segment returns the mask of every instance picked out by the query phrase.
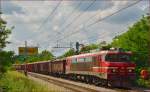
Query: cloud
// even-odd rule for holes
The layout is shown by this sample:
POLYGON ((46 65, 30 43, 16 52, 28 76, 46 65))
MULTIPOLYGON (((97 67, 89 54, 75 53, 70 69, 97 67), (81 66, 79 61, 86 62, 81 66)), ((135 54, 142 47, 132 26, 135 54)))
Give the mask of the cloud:
POLYGON ((122 11, 122 12, 119 13, 114 16, 110 17, 112 18, 107 19, 107 22, 121 24, 119 23, 123 23, 135 21, 141 17, 141 16, 145 14, 145 11, 140 9, 141 8, 139 8, 135 6, 132 7, 127 9, 122 11))
MULTIPOLYGON (((69 42, 74 42, 79 41, 79 42, 88 44, 89 43, 99 42, 104 40, 110 42, 111 40, 115 35, 120 33, 126 31, 128 26, 136 21, 133 16, 139 16, 135 18, 137 19, 145 12, 141 9, 146 9, 144 8, 140 9, 139 6, 145 5, 143 4, 139 4, 128 9, 123 12, 109 18, 108 20, 102 21, 92 26, 88 27, 88 25, 101 18, 103 18, 113 13, 119 9, 130 3, 134 3, 124 0, 126 1, 113 1, 115 0, 103 1, 105 0, 99 1, 98 0, 94 3, 92 7, 90 7, 88 11, 84 11, 84 9, 92 2, 90 1, 82 1, 80 7, 76 8, 80 2, 81 1, 62 1, 60 5, 54 13, 48 18, 46 17, 48 17, 59 2, 60 1, 49 1, 45 0, 47 1, 9 1, 9 3, 5 3, 2 7, 11 6, 16 7, 19 9, 12 10, 11 13, 4 13, 8 11, 8 8, 5 9, 2 17, 7 21, 9 26, 15 26, 15 28, 12 33, 12 37, 9 38, 10 41, 14 43, 15 44, 12 44, 8 45, 7 49, 10 50, 15 50, 17 54, 17 47, 19 46, 23 46, 25 40, 28 41, 29 45, 36 46, 38 43, 40 46, 40 50, 45 50, 43 49, 52 50, 52 47, 56 45, 56 40, 67 36, 68 38, 65 39, 60 42, 61 45, 69 45, 69 42), (81 31, 76 34, 71 35, 73 36, 68 37, 69 34, 78 30, 79 30, 81 31), (68 24, 72 23, 72 24, 66 28, 65 28, 68 24), (41 28, 39 30, 40 25, 43 24, 41 28), (80 13, 81 17, 77 17, 80 13), (130 22, 127 25, 126 22, 130 22), (125 21, 128 20, 130 21, 125 21)), ((55 55, 59 55, 63 53, 67 49, 55 49, 54 53, 55 55)))
POLYGON ((2 5, 1 3, 2 7, 2 9, 3 13, 11 15, 12 14, 14 13, 12 12, 16 12, 21 14, 25 14, 26 13, 22 11, 22 7, 16 6, 9 1, 1 1, 2 5))
POLYGON ((93 0, 93 1, 92 0, 91 1, 81 1, 81 2, 79 1, 78 3, 76 1, 72 1, 72 5, 73 7, 76 7, 77 5, 80 4, 80 7, 76 9, 81 12, 84 12, 87 7, 89 7, 92 4, 92 6, 87 10, 86 11, 90 12, 90 11, 104 10, 108 8, 111 8, 113 6, 113 2, 112 1, 104 1, 102 0, 102 1, 96 0, 96 1, 93 0), (81 3, 81 4, 80 3, 81 3), (93 4, 92 3, 93 3, 93 4))

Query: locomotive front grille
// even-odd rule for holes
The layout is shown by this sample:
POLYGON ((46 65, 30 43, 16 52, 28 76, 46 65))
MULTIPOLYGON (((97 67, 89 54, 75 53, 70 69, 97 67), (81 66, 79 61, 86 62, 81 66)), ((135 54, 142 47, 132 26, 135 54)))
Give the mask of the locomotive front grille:
POLYGON ((126 70, 125 67, 121 67, 119 70, 119 74, 121 75, 125 75, 126 74, 126 70))

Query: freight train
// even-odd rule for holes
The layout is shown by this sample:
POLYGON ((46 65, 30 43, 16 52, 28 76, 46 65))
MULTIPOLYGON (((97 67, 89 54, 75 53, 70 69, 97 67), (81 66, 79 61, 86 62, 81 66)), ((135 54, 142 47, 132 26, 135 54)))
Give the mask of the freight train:
POLYGON ((35 62, 31 63, 14 65, 17 71, 18 70, 26 70, 29 72, 33 72, 42 74, 51 75, 56 77, 60 77, 77 81, 80 81, 91 84, 106 86, 119 87, 127 87, 131 86, 132 82, 135 78, 136 77, 135 70, 136 65, 135 64, 131 62, 131 58, 132 54, 131 52, 127 52, 120 49, 113 49, 109 50, 102 50, 98 52, 81 54, 68 57, 67 57, 63 59, 59 59, 48 61, 35 62))

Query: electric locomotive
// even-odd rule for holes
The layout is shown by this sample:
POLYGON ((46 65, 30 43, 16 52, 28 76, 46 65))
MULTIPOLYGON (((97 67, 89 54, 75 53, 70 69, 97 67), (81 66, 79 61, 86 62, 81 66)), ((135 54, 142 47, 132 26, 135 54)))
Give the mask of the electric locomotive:
POLYGON ((93 83, 97 85, 112 86, 123 87, 127 87, 131 86, 131 81, 135 79, 135 64, 131 62, 131 58, 132 54, 131 52, 126 52, 121 49, 113 49, 111 50, 106 50, 93 53, 82 54, 69 57, 67 57, 66 62, 66 74, 67 74, 74 78, 72 79, 77 79, 82 80, 89 83, 93 83))

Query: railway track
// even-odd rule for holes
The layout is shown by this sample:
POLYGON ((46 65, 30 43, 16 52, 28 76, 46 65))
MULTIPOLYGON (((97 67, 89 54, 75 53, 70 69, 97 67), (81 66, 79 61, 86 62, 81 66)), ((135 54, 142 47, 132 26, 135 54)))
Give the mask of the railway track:
POLYGON ((59 86, 64 87, 68 89, 72 90, 76 92, 127 92, 129 91, 124 91, 122 90, 123 91, 119 90, 119 91, 114 89, 110 89, 101 87, 97 87, 93 85, 90 85, 82 83, 71 81, 59 78, 55 78, 50 76, 40 74, 34 73, 29 72, 28 74, 31 76, 38 78, 51 83, 55 84, 59 86))

